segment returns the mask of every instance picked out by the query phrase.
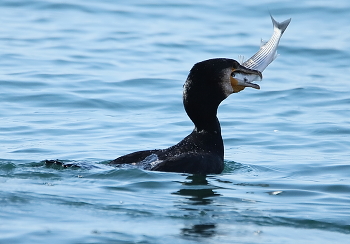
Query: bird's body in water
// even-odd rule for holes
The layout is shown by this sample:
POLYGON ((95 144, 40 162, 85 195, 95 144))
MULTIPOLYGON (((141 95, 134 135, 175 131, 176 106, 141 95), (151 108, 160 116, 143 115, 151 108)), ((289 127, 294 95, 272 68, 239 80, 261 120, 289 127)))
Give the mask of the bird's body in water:
POLYGON ((110 162, 111 165, 123 165, 127 164, 136 165, 148 170, 157 171, 204 174, 221 173, 224 168, 224 148, 219 121, 217 117, 217 111, 219 104, 231 94, 236 93, 242 90, 247 86, 259 89, 258 85, 252 83, 248 83, 244 86, 240 85, 239 81, 235 79, 235 75, 246 76, 262 76, 260 71, 248 69, 240 65, 236 60, 220 58, 218 59, 212 59, 200 62, 193 66, 184 85, 183 96, 184 109, 196 127, 190 134, 177 144, 166 149, 161 149, 140 151, 122 156, 110 162))

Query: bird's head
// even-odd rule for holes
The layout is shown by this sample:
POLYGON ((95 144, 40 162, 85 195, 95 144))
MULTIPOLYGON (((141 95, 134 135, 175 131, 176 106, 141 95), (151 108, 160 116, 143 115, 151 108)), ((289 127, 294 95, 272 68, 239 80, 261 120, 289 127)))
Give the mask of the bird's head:
POLYGON ((257 79, 262 79, 262 75, 260 71, 246 68, 233 59, 218 58, 216 59, 211 59, 200 62, 196 64, 192 68, 184 86, 184 96, 188 95, 192 92, 192 96, 198 99, 201 96, 209 96, 220 100, 219 103, 231 94, 239 92, 245 89, 245 87, 251 87, 256 89, 260 89, 260 86, 250 81, 257 79))
POLYGON ((220 127, 216 115, 219 104, 231 94, 241 91, 246 87, 261 88, 256 84, 249 82, 257 76, 261 78, 262 76, 260 71, 248 69, 239 64, 238 62, 232 59, 221 59, 212 59, 200 62, 193 66, 184 85, 183 100, 185 109, 188 115, 194 123, 197 130, 219 131, 220 127))

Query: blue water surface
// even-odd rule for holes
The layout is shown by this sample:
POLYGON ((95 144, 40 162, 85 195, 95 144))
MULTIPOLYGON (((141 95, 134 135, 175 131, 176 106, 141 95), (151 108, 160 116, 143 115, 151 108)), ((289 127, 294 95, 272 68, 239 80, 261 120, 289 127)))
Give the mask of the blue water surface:
POLYGON ((350 2, 345 0, 329 1, 235 1, 221 0, 186 1, 30 0, 2 0, 0 4, 0 209, 0 243, 319 243, 348 243, 350 232, 350 85, 349 79, 350 65, 350 2), (209 58, 224 57, 238 59, 239 54, 248 58, 258 50, 261 38, 267 41, 273 33, 270 12, 278 22, 292 17, 292 21, 282 38, 279 49, 280 56, 266 69, 260 90, 248 89, 232 95, 221 104, 218 112, 225 145, 225 169, 222 174, 204 176, 146 171, 135 168, 114 168, 107 165, 108 161, 133 151, 170 147, 192 132, 193 125, 185 113, 182 103, 182 86, 193 64, 209 58), (70 168, 44 165, 44 159, 59 159, 81 166, 70 168))

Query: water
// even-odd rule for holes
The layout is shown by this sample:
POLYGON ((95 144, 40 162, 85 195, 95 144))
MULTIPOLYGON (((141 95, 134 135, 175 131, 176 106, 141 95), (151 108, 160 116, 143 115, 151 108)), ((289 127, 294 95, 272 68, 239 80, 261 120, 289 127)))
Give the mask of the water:
POLYGON ((0 35, 1 54, 0 98, 0 243, 56 243, 335 243, 348 243, 350 231, 350 161, 350 121, 350 85, 348 75, 350 68, 349 1, 303 1, 297 4, 293 1, 200 1, 123 1, 67 1, 45 0, 37 1, 0 1, 1 30, 0 35), (136 150, 162 148, 173 145, 190 133, 193 127, 182 108, 182 86, 191 67, 196 62, 215 57, 248 58, 258 50, 261 38, 268 40, 272 33, 269 11, 279 22, 292 17, 291 23, 281 40, 278 58, 266 69, 260 90, 248 89, 232 95, 220 105, 218 116, 221 122, 225 146, 225 171, 221 174, 204 177, 182 174, 144 171, 133 168, 115 169, 107 165, 107 161, 136 150), (46 167, 41 161, 46 159, 59 159, 80 164, 81 168, 46 167))

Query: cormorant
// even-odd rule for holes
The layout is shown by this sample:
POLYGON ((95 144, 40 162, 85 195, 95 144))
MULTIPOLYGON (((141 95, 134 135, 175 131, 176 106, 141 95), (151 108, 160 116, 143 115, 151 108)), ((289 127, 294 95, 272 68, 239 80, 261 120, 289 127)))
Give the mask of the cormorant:
POLYGON ((246 87, 252 87, 260 90, 258 85, 247 81, 235 79, 235 75, 240 74, 240 77, 252 75, 257 75, 262 79, 262 72, 246 68, 233 59, 218 58, 203 61, 196 64, 192 68, 184 85, 183 94, 183 102, 185 110, 195 127, 191 134, 190 134, 177 144, 166 149, 160 149, 140 151, 128 154, 111 161, 110 164, 115 165, 131 164, 139 166, 146 170, 157 171, 186 173, 199 174, 217 174, 222 172, 224 168, 224 147, 221 132, 220 124, 217 117, 217 111, 219 104, 231 94, 242 91, 246 87))

